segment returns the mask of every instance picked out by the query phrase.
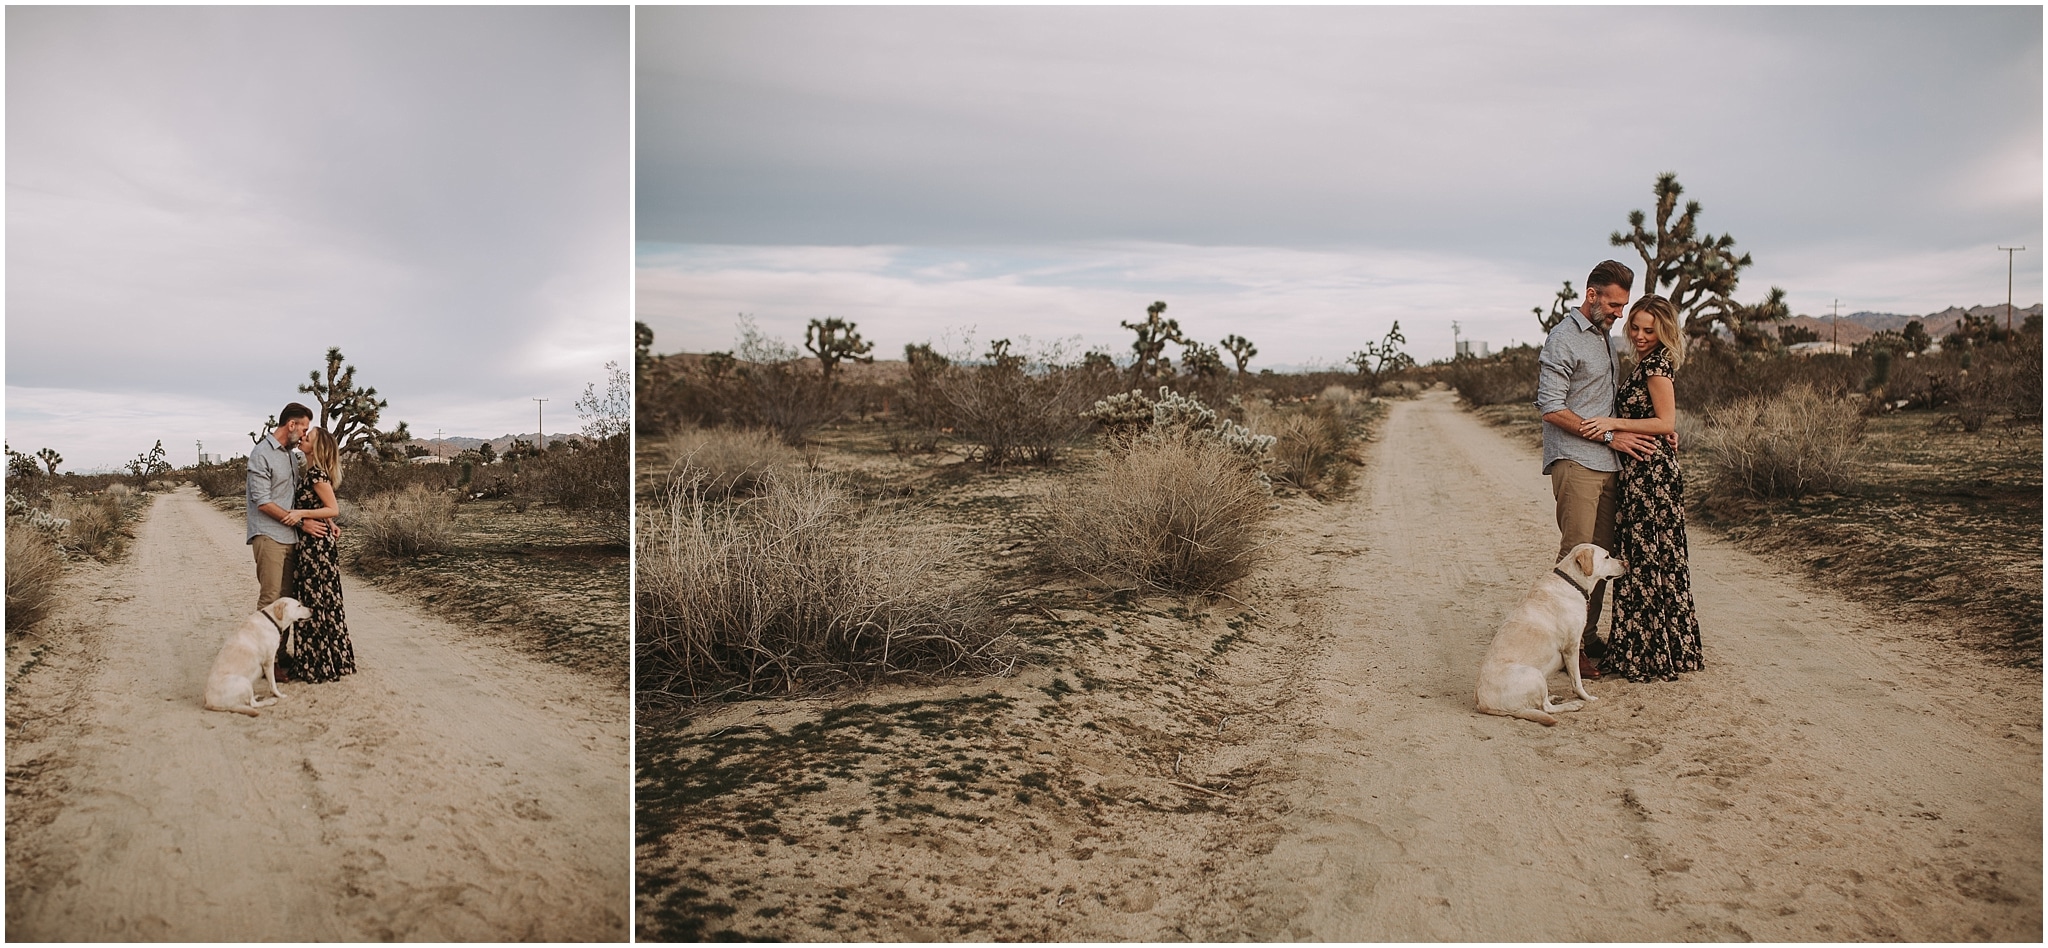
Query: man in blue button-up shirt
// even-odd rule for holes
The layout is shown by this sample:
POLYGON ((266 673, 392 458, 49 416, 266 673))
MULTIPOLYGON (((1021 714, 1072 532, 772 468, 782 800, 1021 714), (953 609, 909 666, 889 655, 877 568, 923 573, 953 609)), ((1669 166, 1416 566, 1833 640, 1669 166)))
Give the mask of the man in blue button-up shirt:
MULTIPOLYGON (((1653 437, 1613 431, 1597 442, 1578 434, 1584 418, 1614 415, 1620 365, 1608 330, 1626 309, 1633 282, 1633 270, 1612 259, 1597 265, 1587 278, 1583 304, 1552 328, 1541 351, 1536 406, 1543 418, 1543 470, 1551 479, 1561 537, 1558 559, 1580 543, 1593 543, 1612 553, 1619 451, 1639 457, 1646 456, 1653 437)), ((1589 609, 1588 626, 1581 655, 1582 673, 1597 675, 1597 663, 1606 650, 1595 631, 1605 585, 1601 585, 1589 609)))

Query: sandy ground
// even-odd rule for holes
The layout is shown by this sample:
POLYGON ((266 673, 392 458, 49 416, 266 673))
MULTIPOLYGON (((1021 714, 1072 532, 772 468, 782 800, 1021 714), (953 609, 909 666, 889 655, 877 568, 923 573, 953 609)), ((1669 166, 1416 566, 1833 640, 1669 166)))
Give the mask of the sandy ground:
POLYGON ((70 612, 46 624, 43 664, 14 680, 8 700, 7 935, 12 940, 622 940, 629 910, 627 699, 624 689, 494 647, 361 582, 345 587, 359 673, 329 685, 283 684, 287 698, 256 719, 201 709, 202 684, 225 631, 254 610, 255 581, 240 519, 210 507, 189 487, 156 498, 126 562, 73 576, 70 612))
POLYGON ((1327 505, 1291 500, 1277 513, 1269 561, 1228 600, 1198 607, 1164 597, 1123 611, 1058 610, 1073 643, 1052 666, 939 688, 898 687, 851 699, 741 703, 703 715, 674 739, 694 765, 657 789, 685 795, 749 759, 753 780, 687 805, 652 805, 677 828, 642 841, 643 926, 790 940, 1855 941, 2037 940, 2041 932, 2041 676, 1950 645, 1950 631, 1913 628, 1694 530, 1693 575, 1708 668, 1675 683, 1591 682, 1600 701, 1551 728, 1474 711, 1474 673, 1498 623, 1531 582, 1548 574, 1557 540, 1552 501, 1535 452, 1460 410, 1447 391, 1393 404, 1351 500, 1327 505), (910 714, 873 708, 908 701, 940 723, 922 739, 910 714))
POLYGON ((2041 683, 2039 673, 2000 667, 1856 605, 1694 530, 1692 573, 1708 668, 1677 683, 1593 682, 1601 701, 1552 728, 1473 712, 1473 675, 1495 625, 1524 587, 1544 573, 1556 540, 1552 503, 1535 454, 1459 411, 1447 392, 1395 407, 1358 500, 1319 542, 1327 567, 1326 654, 1288 698, 1296 720, 1274 738, 1295 748, 1259 797, 1282 812, 1279 839, 1261 858, 1233 864, 1214 879, 1219 908, 1198 930, 1206 937, 1383 941, 1778 940, 2037 940, 2041 935, 2041 683))

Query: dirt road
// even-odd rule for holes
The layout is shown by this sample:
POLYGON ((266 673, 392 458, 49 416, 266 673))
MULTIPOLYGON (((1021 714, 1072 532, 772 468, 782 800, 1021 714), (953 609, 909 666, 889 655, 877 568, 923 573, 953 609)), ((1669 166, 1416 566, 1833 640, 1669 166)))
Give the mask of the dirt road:
POLYGON ((1358 498, 1314 545, 1327 565, 1326 652, 1289 700, 1293 725, 1272 735, 1286 750, 1254 802, 1280 814, 1280 839, 1260 858, 1232 863, 1215 878, 1194 933, 1201 937, 1378 941, 2035 940, 2041 936, 2041 681, 2038 673, 1995 666, 1977 654, 1942 649, 1939 634, 1919 634, 1694 530, 1692 572, 1708 668, 1677 683, 1593 682, 1599 702, 1553 728, 1473 712, 1473 675, 1496 624, 1556 543, 1551 501, 1534 453, 1462 413, 1445 391, 1394 407, 1358 498))
POLYGON ((629 900, 627 697, 622 689, 494 647, 359 581, 346 585, 347 609, 360 672, 333 684, 283 684, 287 698, 258 718, 201 710, 201 686, 226 629, 254 611, 255 582, 240 518, 211 508, 189 487, 157 498, 125 563, 73 577, 71 621, 53 621, 41 666, 10 680, 8 736, 7 935, 12 940, 623 940, 629 900))

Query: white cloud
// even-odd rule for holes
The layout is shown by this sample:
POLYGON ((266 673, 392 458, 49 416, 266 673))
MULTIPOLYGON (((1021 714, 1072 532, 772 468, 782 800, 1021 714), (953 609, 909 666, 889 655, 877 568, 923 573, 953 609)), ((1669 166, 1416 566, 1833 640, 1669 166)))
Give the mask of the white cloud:
POLYGON ((980 339, 1026 334, 1038 339, 1073 337, 1120 354, 1131 341, 1119 321, 1142 319, 1149 303, 1163 299, 1186 333, 1211 344, 1232 332, 1250 338, 1261 350, 1253 365, 1335 363, 1400 322, 1411 353, 1424 360, 1451 354, 1453 320, 1466 338, 1489 340, 1497 347, 1539 334, 1528 308, 1555 290, 1546 274, 1511 271, 1487 261, 1402 251, 1364 250, 1352 253, 1261 247, 1194 247, 1157 244, 1020 249, 934 263, 944 252, 933 248, 822 248, 814 268, 803 267, 804 248, 762 248, 758 266, 743 247, 671 248, 641 266, 637 314, 656 331, 656 351, 730 349, 737 314, 752 315, 763 330, 791 342, 800 340, 808 319, 833 316, 854 320, 883 357, 900 357, 901 346, 971 331, 980 339))

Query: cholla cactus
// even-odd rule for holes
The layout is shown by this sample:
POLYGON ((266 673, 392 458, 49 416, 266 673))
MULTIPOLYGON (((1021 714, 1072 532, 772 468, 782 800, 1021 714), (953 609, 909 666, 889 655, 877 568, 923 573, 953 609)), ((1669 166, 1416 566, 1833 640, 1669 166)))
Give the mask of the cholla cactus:
POLYGON ((1273 436, 1255 434, 1240 424, 1223 417, 1194 398, 1173 391, 1162 385, 1155 400, 1136 390, 1100 400, 1081 415, 1094 419, 1105 428, 1111 450, 1126 450, 1142 440, 1214 441, 1242 458, 1270 492, 1272 486, 1263 467, 1271 460, 1271 449, 1276 440, 1273 436))
POLYGON ((17 493, 7 493, 6 498, 6 519, 11 522, 20 522, 30 527, 46 531, 54 536, 60 536, 69 528, 70 520, 53 516, 50 512, 34 505, 17 493))

